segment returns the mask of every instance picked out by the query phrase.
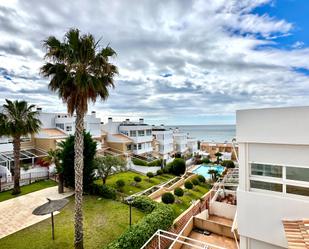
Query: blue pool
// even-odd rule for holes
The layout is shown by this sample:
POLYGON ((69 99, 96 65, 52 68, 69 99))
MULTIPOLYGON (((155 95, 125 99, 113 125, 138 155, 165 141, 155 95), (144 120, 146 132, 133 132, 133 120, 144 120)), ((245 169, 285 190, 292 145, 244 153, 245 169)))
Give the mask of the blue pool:
POLYGON ((207 172, 211 169, 216 170, 220 173, 222 173, 224 171, 224 167, 223 167, 220 165, 204 164, 203 164, 197 168, 194 171, 193 169, 193 173, 197 174, 202 175, 207 179, 210 179, 211 177, 211 175, 207 172))

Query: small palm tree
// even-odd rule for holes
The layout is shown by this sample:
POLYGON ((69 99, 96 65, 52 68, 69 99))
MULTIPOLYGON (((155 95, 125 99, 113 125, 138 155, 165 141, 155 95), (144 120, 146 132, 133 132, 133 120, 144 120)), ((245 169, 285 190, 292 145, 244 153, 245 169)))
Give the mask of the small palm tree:
POLYGON ((83 248, 83 218, 82 209, 83 179, 83 143, 84 117, 87 112, 89 101, 95 102, 98 97, 105 101, 109 95, 109 87, 114 87, 114 77, 118 72, 117 67, 109 62, 110 58, 116 55, 115 51, 109 46, 102 48, 92 35, 80 35, 79 29, 71 29, 66 33, 63 41, 59 41, 56 37, 52 36, 48 37, 44 42, 44 46, 46 50, 45 58, 47 62, 41 69, 41 73, 46 77, 50 77, 49 89, 58 93, 59 97, 67 104, 68 113, 72 115, 76 111, 75 130, 75 156, 74 160, 75 176, 75 240, 74 242, 75 248, 83 248))
POLYGON ((63 193, 64 191, 64 181, 63 172, 63 168, 61 164, 61 160, 60 158, 61 154, 61 150, 59 149, 50 149, 47 156, 43 158, 43 161, 48 163, 51 164, 55 164, 56 170, 56 172, 58 175, 59 180, 58 185, 58 193, 63 193))
POLYGON ((212 175, 211 176, 213 181, 215 181, 217 177, 218 173, 218 171, 214 169, 209 169, 208 172, 208 174, 212 175))
POLYGON ((38 117, 38 111, 33 111, 34 105, 30 105, 25 101, 11 101, 6 99, 6 104, 3 105, 2 113, 0 113, 0 136, 8 136, 13 138, 14 167, 14 188, 12 194, 18 194, 21 192, 20 187, 20 159, 21 141, 21 137, 36 133, 39 131, 41 123, 38 117))

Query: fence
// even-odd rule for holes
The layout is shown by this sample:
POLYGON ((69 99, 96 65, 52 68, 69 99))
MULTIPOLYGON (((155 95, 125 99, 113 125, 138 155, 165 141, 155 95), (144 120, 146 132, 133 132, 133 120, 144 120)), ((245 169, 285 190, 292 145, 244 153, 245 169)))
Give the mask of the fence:
MULTIPOLYGON (((49 179, 50 175, 48 170, 41 170, 43 171, 39 171, 27 173, 22 173, 20 176, 20 186, 22 186, 33 183, 34 182, 40 180, 49 179)), ((3 176, 0 179, 0 192, 12 189, 14 186, 14 181, 13 177, 9 177, 3 176)))

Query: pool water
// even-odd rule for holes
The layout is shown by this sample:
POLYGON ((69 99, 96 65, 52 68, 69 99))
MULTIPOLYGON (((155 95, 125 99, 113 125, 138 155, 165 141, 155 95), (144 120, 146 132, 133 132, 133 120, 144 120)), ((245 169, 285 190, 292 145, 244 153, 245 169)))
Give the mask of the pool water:
POLYGON ((193 169, 193 173, 197 174, 202 175, 207 179, 209 179, 211 178, 211 174, 208 174, 208 172, 210 169, 215 170, 217 170, 220 174, 224 171, 224 167, 220 165, 204 164, 203 164, 197 168, 194 171, 193 169))

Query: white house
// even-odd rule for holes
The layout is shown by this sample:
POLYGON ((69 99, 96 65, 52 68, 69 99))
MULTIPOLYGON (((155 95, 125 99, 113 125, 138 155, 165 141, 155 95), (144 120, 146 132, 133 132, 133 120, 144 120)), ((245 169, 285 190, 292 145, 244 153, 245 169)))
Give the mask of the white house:
POLYGON ((188 151, 187 142, 187 133, 186 133, 179 131, 180 130, 176 128, 173 133, 174 145, 174 149, 178 152, 184 153, 188 151))
POLYGON ((164 128, 164 125, 160 125, 162 126, 152 128, 152 133, 154 138, 159 144, 158 152, 162 157, 164 159, 169 159, 171 155, 174 151, 173 138, 173 130, 164 128))
POLYGON ((187 141, 187 146, 190 153, 194 154, 198 152, 198 140, 194 138, 189 138, 188 136, 187 141))
MULTIPOLYGON (((239 187, 237 193, 237 222, 241 249, 275 249, 288 248, 288 243, 294 236, 286 236, 284 224, 285 220, 296 224, 301 224, 303 219, 309 219, 309 107, 292 107, 290 108, 278 108, 247 110, 237 111, 237 140, 239 147, 239 187)), ((302 244, 301 231, 296 242, 302 244)), ((308 248, 304 245, 296 248, 308 248)), ((296 235, 297 226, 293 230, 296 235)))

